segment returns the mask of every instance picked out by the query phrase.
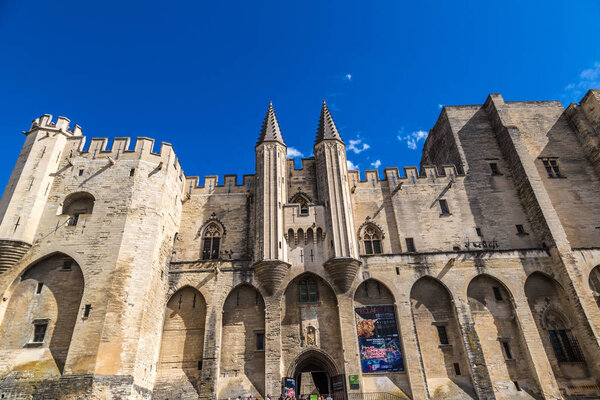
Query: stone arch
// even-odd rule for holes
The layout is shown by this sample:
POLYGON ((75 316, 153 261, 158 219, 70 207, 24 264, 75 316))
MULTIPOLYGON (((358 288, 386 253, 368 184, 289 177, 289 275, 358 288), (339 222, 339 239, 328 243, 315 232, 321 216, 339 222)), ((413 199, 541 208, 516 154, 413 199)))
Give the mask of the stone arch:
POLYGON ((301 354, 309 350, 326 350, 335 365, 341 365, 344 359, 341 332, 339 321, 338 304, 336 295, 330 284, 323 278, 311 272, 305 272, 293 278, 286 287, 282 297, 281 328, 282 351, 284 366, 290 367, 301 354), (318 296, 317 300, 303 297, 300 286, 307 279, 315 283, 318 296), (308 333, 312 327, 314 331, 314 340, 308 333))
POLYGON ((597 305, 600 309, 600 265, 596 265, 591 271, 589 277, 589 285, 597 305))
POLYGON ((470 373, 469 364, 465 352, 461 333, 453 305, 451 293, 440 280, 426 275, 415 282, 410 292, 411 308, 422 360, 425 375, 430 393, 443 393, 450 398, 466 399, 471 398, 476 398, 470 373))
POLYGON ((206 315, 207 305, 204 296, 196 289, 187 285, 182 287, 171 296, 166 304, 156 381, 153 398, 168 398, 170 394, 169 389, 174 385, 183 393, 198 396, 201 378, 206 315))
POLYGON ((95 197, 91 194, 87 192, 76 192, 67 196, 63 202, 61 214, 70 216, 67 222, 68 226, 76 226, 78 223, 81 215, 89 215, 93 212, 95 201, 95 197))
POLYGON ((370 255, 375 254, 379 254, 383 253, 383 240, 385 236, 383 230, 380 226, 369 220, 367 222, 363 223, 359 229, 358 236, 359 241, 361 249, 364 254, 370 255))
POLYGON ((361 283, 356 289, 354 296, 354 301, 356 305, 378 305, 382 304, 393 305, 395 304, 395 298, 392 292, 385 284, 378 280, 373 278, 369 278, 361 283))
MULTIPOLYGON (((562 286, 553 278, 543 273, 536 271, 529 275, 524 286, 525 293, 545 350, 560 389, 570 394, 571 387, 582 386, 587 381, 592 382, 593 380, 587 364, 579 347, 578 332, 570 328, 572 322, 568 316, 573 315, 574 311, 562 286), (562 326, 558 327, 549 322, 550 317, 554 320, 558 319, 562 320, 562 326)), ((599 391, 595 389, 587 395, 600 395, 599 391)))
POLYGON ((482 274, 474 277, 468 284, 467 295, 475 328, 479 338, 495 393, 497 399, 511 399, 519 396, 518 390, 523 390, 536 399, 541 396, 540 390, 532 373, 532 367, 528 363, 527 347, 515 317, 513 296, 503 283, 497 279, 486 274, 482 274))
MULTIPOLYGON (((34 366, 28 365, 27 369, 40 368, 50 375, 61 375, 66 364, 74 330, 80 311, 85 284, 83 273, 78 263, 71 257, 63 253, 55 252, 35 261, 26 268, 15 281, 10 290, 9 300, 3 315, 3 319, 0 325, 0 359, 13 364, 11 370, 18 375, 18 354, 29 348, 40 348, 42 352, 37 359, 34 366)), ((27 363, 32 361, 27 357, 27 363)))
POLYGON ((220 360, 220 375, 218 393, 218 398, 233 398, 241 394, 244 396, 264 394, 265 356, 265 305, 263 297, 257 289, 248 283, 242 283, 231 290, 226 299, 223 306, 221 351, 220 360))
POLYGON ((304 232, 302 228, 300 228, 297 230, 296 239, 296 244, 300 244, 301 246, 305 244, 305 236, 304 232))

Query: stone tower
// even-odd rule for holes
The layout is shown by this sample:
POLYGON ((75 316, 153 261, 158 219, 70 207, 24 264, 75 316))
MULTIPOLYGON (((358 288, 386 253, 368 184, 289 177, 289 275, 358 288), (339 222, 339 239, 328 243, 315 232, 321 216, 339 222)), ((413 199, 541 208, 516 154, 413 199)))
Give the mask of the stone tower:
POLYGON ((69 119, 60 116, 55 124, 51 122, 52 115, 44 115, 32 122, 30 131, 26 133, 26 140, 11 176, 7 187, 0 201, 0 273, 6 271, 19 261, 32 245, 49 193, 49 189, 54 180, 54 175, 57 171, 61 156, 68 138, 75 136, 81 136, 81 129, 77 124, 72 132, 69 128, 69 119))
POLYGON ((254 249, 254 267, 258 281, 263 286, 267 293, 272 294, 282 280, 290 266, 287 262, 287 244, 284 237, 283 205, 287 203, 286 155, 287 151, 273 107, 270 102, 256 148, 256 184, 255 193, 256 237, 254 249))
POLYGON ((325 102, 323 102, 314 149, 316 162, 318 195, 321 202, 325 204, 326 213, 327 234, 330 239, 330 259, 323 265, 340 291, 345 292, 353 281, 360 264, 358 257, 349 185, 345 145, 341 137, 325 102))

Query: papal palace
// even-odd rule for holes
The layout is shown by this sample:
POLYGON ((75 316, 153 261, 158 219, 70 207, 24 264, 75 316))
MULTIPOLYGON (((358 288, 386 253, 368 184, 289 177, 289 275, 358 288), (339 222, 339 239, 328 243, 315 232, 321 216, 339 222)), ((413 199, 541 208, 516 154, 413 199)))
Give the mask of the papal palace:
POLYGON ((565 109, 559 101, 505 101, 500 94, 490 94, 482 105, 445 106, 424 145, 421 166, 360 171, 347 170, 346 147, 325 102, 318 123, 313 157, 302 159, 300 167, 286 157, 288 151, 273 106, 269 105, 256 145, 254 176, 186 176, 171 145, 146 138, 85 139, 81 127, 64 118, 47 115, 34 119, 0 203, 0 399, 220 399, 280 397, 281 393, 354 400, 441 399, 600 399, 600 90, 591 90, 577 103, 565 109))

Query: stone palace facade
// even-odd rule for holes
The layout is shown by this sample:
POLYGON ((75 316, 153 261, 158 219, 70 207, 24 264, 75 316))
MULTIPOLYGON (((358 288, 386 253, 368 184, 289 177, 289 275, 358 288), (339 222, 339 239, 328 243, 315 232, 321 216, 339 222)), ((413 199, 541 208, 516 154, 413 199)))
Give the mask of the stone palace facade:
POLYGON ((600 399, 600 91, 592 90, 578 103, 565 108, 557 101, 506 102, 499 93, 490 95, 483 105, 445 106, 425 143, 420 168, 348 171, 345 145, 324 102, 322 107, 313 156, 302 160, 300 168, 286 158, 287 150, 273 107, 269 106, 255 151, 255 175, 203 178, 185 175, 172 146, 163 143, 156 152, 152 138, 115 138, 110 147, 106 138, 85 139, 79 126, 70 127, 68 118, 46 115, 34 120, 0 203, 0 399, 226 399, 241 396, 278 396, 284 389, 306 394, 331 393, 335 399, 600 399))

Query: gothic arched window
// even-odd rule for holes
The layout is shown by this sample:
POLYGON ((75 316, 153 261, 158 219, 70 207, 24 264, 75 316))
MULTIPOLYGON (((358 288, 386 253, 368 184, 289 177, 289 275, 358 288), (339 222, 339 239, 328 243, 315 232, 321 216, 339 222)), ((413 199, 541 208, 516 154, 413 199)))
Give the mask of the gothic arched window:
POLYGON ((363 230, 362 235, 363 245, 364 243, 365 254, 369 255, 376 254, 381 254, 382 252, 381 239, 382 241, 382 232, 376 226, 372 225, 367 225, 363 230))
POLYGON ((311 202, 309 198, 305 195, 301 193, 297 193, 291 200, 290 203, 297 204, 301 205, 300 206, 300 215, 309 215, 309 205, 311 202))
POLYGON ((299 303, 317 302, 319 300, 318 295, 318 291, 316 282, 312 277, 308 277, 300 280, 298 285, 299 291, 299 303))
POLYGON ((213 222, 207 226, 204 230, 203 235, 202 260, 219 259, 221 239, 223 233, 219 224, 213 222))

